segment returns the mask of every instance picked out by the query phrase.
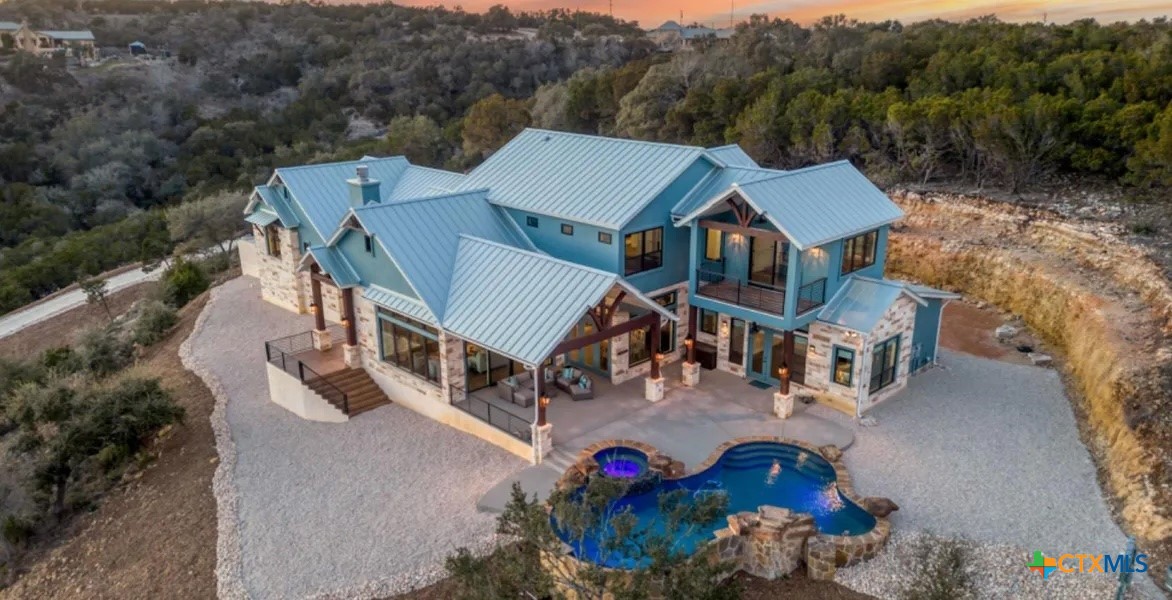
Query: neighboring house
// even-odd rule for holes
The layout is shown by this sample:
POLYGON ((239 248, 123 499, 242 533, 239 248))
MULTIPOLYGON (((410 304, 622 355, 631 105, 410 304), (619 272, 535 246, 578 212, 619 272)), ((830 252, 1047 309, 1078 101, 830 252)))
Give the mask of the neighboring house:
POLYGON ((134 41, 128 45, 128 50, 131 56, 138 56, 147 54, 147 48, 146 44, 140 41, 134 41))
POLYGON ((41 56, 60 55, 75 59, 84 64, 97 58, 94 34, 89 30, 78 31, 36 30, 25 24, 19 24, 11 22, 0 22, 0 47, 28 52, 41 56))
POLYGON ((661 51, 672 51, 689 48, 698 41, 713 40, 728 40, 735 32, 734 28, 728 28, 716 29, 697 25, 693 25, 685 27, 674 21, 669 20, 657 28, 647 32, 648 38, 655 43, 661 51))
POLYGON ((561 393, 557 402, 603 394, 622 382, 642 377, 647 400, 663 398, 662 364, 681 360, 692 342, 700 364, 774 386, 785 366, 794 389, 857 416, 905 386, 911 373, 935 362, 941 309, 952 294, 882 278, 889 226, 903 213, 847 161, 790 171, 762 169, 736 145, 710 149, 526 129, 466 176, 414 166, 400 157, 277 169, 268 184, 257 188, 245 212, 254 230, 263 298, 291 310, 316 314, 315 332, 267 344, 272 399, 307 418, 340 421, 389 399, 540 462, 553 443, 543 396, 561 393), (336 380, 329 372, 352 367, 336 380))

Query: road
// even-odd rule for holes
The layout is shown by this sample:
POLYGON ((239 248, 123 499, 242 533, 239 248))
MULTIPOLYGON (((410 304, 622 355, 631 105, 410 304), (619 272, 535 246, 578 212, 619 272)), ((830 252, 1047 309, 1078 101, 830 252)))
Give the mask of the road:
MULTIPOLYGON (((0 340, 24 328, 48 319, 86 303, 86 294, 79 288, 40 303, 26 307, 0 317, 0 340)), ((148 273, 139 268, 107 278, 107 291, 111 293, 139 283, 156 280, 160 278, 164 269, 158 268, 148 273)))

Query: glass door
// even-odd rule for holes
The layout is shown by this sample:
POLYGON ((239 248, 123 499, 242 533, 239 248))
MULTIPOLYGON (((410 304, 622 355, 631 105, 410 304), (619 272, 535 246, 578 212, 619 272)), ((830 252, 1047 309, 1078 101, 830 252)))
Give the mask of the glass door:
POLYGON ((778 332, 770 332, 771 343, 770 346, 770 369, 767 375, 768 381, 779 384, 780 380, 779 372, 783 365, 787 362, 784 345, 785 339, 784 333, 778 332))
POLYGON ((790 365, 791 377, 791 381, 800 384, 805 384, 805 380, 806 364, 808 348, 808 336, 799 332, 794 332, 793 356, 790 365))

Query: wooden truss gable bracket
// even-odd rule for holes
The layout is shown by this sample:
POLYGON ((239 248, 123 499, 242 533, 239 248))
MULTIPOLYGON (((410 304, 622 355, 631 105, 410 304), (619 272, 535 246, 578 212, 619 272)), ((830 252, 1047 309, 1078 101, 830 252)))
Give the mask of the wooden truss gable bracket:
POLYGON ((734 196, 726 199, 734 214, 740 227, 749 227, 754 219, 757 215, 755 211, 749 204, 739 197, 734 196))
POLYGON ((612 302, 607 306, 605 297, 597 306, 590 308, 588 313, 595 325, 596 329, 600 331, 610 327, 618 307, 625 297, 626 291, 620 291, 612 302))

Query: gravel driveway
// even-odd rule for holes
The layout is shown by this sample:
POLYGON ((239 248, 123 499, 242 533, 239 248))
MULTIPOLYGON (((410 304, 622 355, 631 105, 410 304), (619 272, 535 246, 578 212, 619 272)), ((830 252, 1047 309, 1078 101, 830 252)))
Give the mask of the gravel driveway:
POLYGON ((301 598, 313 596, 370 597, 396 593, 433 580, 441 573, 444 558, 459 546, 479 546, 491 539, 494 517, 476 512, 475 500, 496 482, 526 465, 522 460, 490 444, 393 404, 364 414, 343 425, 304 421, 269 401, 263 349, 263 341, 312 329, 311 317, 295 315, 261 300, 257 281, 243 276, 216 289, 188 343, 189 361, 214 391, 226 398, 226 409, 213 416, 213 427, 226 416, 226 433, 217 443, 224 465, 217 475, 216 494, 220 507, 219 576, 221 596, 245 595, 256 598, 301 598))
POLYGON ((1078 436, 1075 420, 1058 374, 1052 369, 1009 364, 942 350, 944 369, 933 369, 912 379, 907 391, 868 413, 879 421, 875 427, 858 427, 854 446, 844 455, 856 486, 866 494, 892 497, 902 509, 892 516, 895 529, 923 529, 939 534, 962 535, 981 541, 1010 543, 1045 552, 1119 552, 1127 539, 1113 520, 1097 482, 1094 463, 1078 436))

